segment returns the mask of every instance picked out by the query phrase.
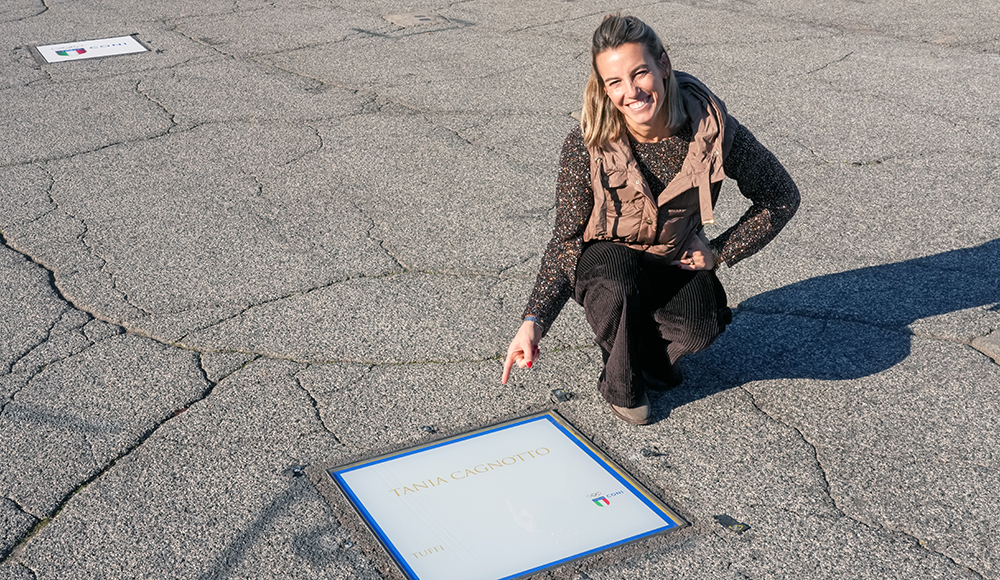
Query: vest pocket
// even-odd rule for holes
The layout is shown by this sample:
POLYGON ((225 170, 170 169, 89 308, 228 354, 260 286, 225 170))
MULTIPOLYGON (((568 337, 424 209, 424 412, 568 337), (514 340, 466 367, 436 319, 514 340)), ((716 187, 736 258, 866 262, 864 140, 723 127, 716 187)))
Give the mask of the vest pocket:
POLYGON ((623 183, 620 188, 609 188, 610 203, 607 208, 608 223, 611 227, 609 233, 614 240, 632 243, 637 241, 645 202, 644 195, 631 186, 627 186, 623 183))
POLYGON ((700 222, 697 218, 700 214, 698 206, 698 190, 693 188, 671 200, 659 208, 658 215, 658 243, 674 248, 685 241, 700 222))

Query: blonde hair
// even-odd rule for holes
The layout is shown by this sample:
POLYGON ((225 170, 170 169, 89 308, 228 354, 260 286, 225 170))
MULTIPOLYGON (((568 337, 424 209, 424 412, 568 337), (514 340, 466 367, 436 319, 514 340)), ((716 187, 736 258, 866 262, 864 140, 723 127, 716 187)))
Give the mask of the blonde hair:
MULTIPOLYGON (((653 29, 634 16, 623 16, 619 15, 607 15, 594 34, 591 49, 591 72, 584 93, 584 100, 581 118, 581 126, 585 144, 589 147, 605 148, 613 140, 619 139, 625 134, 626 126, 624 117, 611 101, 604 89, 604 82, 597 71, 596 60, 597 56, 607 50, 612 50, 626 44, 635 43, 641 44, 647 52, 659 61, 660 57, 666 54, 666 49, 653 29)), ((669 76, 664 79, 666 98, 666 123, 668 128, 674 129, 682 125, 687 119, 676 78, 671 70, 669 76)))

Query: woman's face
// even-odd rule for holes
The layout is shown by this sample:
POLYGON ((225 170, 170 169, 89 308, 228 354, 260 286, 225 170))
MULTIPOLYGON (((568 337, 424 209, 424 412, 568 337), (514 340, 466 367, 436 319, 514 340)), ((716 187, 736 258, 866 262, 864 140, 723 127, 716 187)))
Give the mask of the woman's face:
POLYGON ((666 99, 664 80, 670 73, 670 63, 665 53, 659 61, 650 55, 640 43, 629 43, 613 49, 608 49, 598 54, 595 60, 597 71, 604 83, 604 88, 612 103, 623 114, 629 128, 635 133, 646 134, 651 129, 655 131, 666 127, 666 110, 664 106, 666 99))

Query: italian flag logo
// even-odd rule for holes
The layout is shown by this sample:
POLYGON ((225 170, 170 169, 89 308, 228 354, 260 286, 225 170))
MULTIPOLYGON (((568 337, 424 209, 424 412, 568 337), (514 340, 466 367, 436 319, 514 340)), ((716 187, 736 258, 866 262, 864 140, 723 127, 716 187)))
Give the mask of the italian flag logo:
POLYGON ((57 49, 56 54, 62 56, 68 56, 72 52, 76 53, 77 55, 81 55, 86 53, 86 49, 82 48, 76 48, 78 49, 58 50, 57 49))
POLYGON ((609 500, 605 497, 601 496, 603 497, 596 498, 592 500, 598 507, 602 507, 606 506, 610 504, 609 500))

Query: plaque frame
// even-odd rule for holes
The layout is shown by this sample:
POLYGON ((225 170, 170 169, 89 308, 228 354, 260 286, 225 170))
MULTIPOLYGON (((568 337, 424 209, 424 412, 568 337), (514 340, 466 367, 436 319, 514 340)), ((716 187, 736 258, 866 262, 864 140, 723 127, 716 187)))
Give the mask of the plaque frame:
POLYGON ((689 523, 644 484, 576 428, 564 417, 554 410, 550 409, 459 433, 432 441, 365 458, 310 471, 315 483, 342 513, 346 506, 361 526, 342 521, 346 525, 357 530, 364 529, 383 557, 379 558, 377 553, 371 553, 382 572, 387 572, 385 564, 400 578, 407 580, 433 580, 425 575, 419 575, 411 568, 385 532, 344 479, 343 474, 359 469, 500 431, 535 421, 548 421, 598 465, 619 482, 648 508, 667 523, 662 527, 529 568, 510 575, 497 576, 496 580, 509 580, 553 572, 570 564, 578 566, 584 562, 604 560, 606 556, 617 553, 630 554, 640 545, 666 533, 688 527, 689 523), (331 488, 337 491, 335 499, 330 492, 331 488))

